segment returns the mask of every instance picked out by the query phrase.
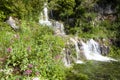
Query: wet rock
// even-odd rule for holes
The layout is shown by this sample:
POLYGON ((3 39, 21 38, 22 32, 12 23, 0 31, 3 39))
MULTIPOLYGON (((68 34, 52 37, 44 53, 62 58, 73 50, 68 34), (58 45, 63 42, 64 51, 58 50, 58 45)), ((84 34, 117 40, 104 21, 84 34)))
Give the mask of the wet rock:
POLYGON ((56 21, 53 20, 52 22, 52 26, 54 30, 55 34, 60 35, 65 35, 64 28, 64 27, 63 23, 56 21))
POLYGON ((101 54, 106 56, 107 55, 108 55, 110 50, 108 46, 104 45, 100 46, 100 48, 101 54))
POLYGON ((10 16, 8 20, 5 22, 9 24, 11 28, 15 30, 15 31, 19 29, 20 27, 15 24, 18 23, 14 20, 12 16, 10 16))

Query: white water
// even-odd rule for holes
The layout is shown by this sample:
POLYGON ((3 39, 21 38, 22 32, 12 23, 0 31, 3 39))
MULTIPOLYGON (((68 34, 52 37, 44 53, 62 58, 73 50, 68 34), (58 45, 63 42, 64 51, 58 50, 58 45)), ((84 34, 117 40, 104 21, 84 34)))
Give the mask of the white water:
POLYGON ((52 24, 48 19, 48 14, 47 3, 45 3, 44 6, 43 12, 41 12, 40 19, 39 18, 39 23, 43 25, 52 26, 52 24))
POLYGON ((47 3, 44 4, 44 7, 43 11, 44 9, 45 21, 48 21, 48 14, 47 3))
POLYGON ((80 49, 79 49, 77 40, 78 40, 76 36, 74 40, 74 38, 70 38, 70 40, 74 43, 76 52, 76 57, 77 55, 76 59, 76 63, 82 63, 84 62, 80 60, 80 49))
MULTIPOLYGON (((103 56, 101 55, 100 44, 94 40, 92 39, 89 40, 85 43, 84 41, 80 40, 80 43, 78 39, 78 37, 72 38, 70 36, 70 41, 71 41, 73 42, 75 46, 76 54, 77 57, 73 60, 74 62, 79 64, 84 63, 82 60, 80 60, 83 55, 85 56, 86 60, 90 60, 103 61, 112 61, 110 60, 114 61, 118 61, 109 57, 103 56), (81 45, 80 48, 78 44, 79 42, 81 45)), ((56 21, 52 20, 54 21, 49 21, 48 13, 47 4, 46 2, 44 5, 43 13, 42 11, 41 14, 39 21, 40 24, 49 26, 53 27, 55 34, 60 35, 65 35, 64 28, 64 27, 63 23, 56 21)), ((63 56, 63 61, 65 66, 69 66, 71 65, 71 61, 70 56, 67 51, 66 49, 63 49, 62 53, 64 57, 63 56)))
POLYGON ((45 25, 53 27, 53 28, 55 32, 55 34, 61 35, 65 35, 64 28, 64 27, 63 23, 56 21, 52 20, 54 21, 50 21, 48 16, 48 12, 47 3, 45 3, 44 6, 44 8, 42 12, 41 13, 40 17, 39 22, 41 25, 45 25))
POLYGON ((75 38, 70 38, 70 40, 74 43, 76 52, 76 57, 77 55, 76 59, 76 63, 82 63, 84 62, 80 60, 81 53, 82 55, 83 53, 86 58, 86 60, 90 60, 103 61, 107 62, 108 61, 118 61, 114 59, 109 57, 103 56, 102 56, 100 51, 100 47, 99 43, 92 39, 91 39, 88 41, 86 43, 81 40, 80 42, 82 46, 79 48, 78 45, 78 39, 77 38, 73 39, 75 38), (82 50, 82 54, 80 50, 80 48, 82 50))
POLYGON ((91 60, 102 61, 112 61, 110 60, 115 61, 116 61, 116 60, 109 57, 103 56, 101 55, 100 51, 100 47, 99 43, 98 43, 92 39, 91 38, 88 42, 87 40, 87 43, 85 43, 82 41, 81 41, 83 49, 84 49, 84 55, 85 55, 87 60, 91 60))

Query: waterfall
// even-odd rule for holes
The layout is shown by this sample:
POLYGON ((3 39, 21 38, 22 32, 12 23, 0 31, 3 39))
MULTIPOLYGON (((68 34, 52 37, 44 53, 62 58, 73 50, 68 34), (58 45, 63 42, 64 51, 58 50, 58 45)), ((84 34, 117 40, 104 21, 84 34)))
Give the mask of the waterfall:
POLYGON ((44 3, 44 7, 43 10, 40 15, 39 22, 41 25, 46 25, 52 27, 54 30, 55 34, 60 35, 65 35, 64 28, 64 26, 62 22, 60 22, 53 20, 50 21, 48 16, 48 12, 47 3, 44 3))
MULTIPOLYGON (((106 53, 108 49, 105 48, 108 48, 104 45, 103 44, 101 48, 101 45, 98 43, 100 42, 98 42, 93 39, 91 39, 85 42, 81 39, 80 39, 77 37, 72 37, 68 36, 69 38, 69 41, 73 42, 75 51, 76 51, 76 57, 73 57, 71 51, 70 53, 70 49, 64 48, 61 53, 62 53, 63 57, 63 62, 65 66, 70 66, 72 64, 73 60, 74 62, 79 64, 84 63, 83 58, 86 60, 90 60, 103 61, 118 61, 109 57, 103 56, 102 54, 106 53)), ((44 5, 43 13, 42 11, 41 13, 41 17, 40 15, 39 23, 42 25, 47 25, 49 28, 49 26, 53 28, 55 35, 58 35, 67 36, 65 33, 64 30, 64 26, 62 22, 57 21, 53 20, 49 21, 48 13, 47 4, 46 2, 44 5)), ((67 46, 70 46, 68 43, 67 46)))
POLYGON ((87 43, 88 46, 91 52, 98 54, 101 54, 100 50, 100 46, 98 42, 97 42, 92 39, 90 39, 87 43))
POLYGON ((81 44, 82 42, 82 46, 84 50, 84 55, 85 55, 87 60, 91 60, 102 61, 112 61, 110 60, 116 61, 116 60, 109 57, 103 56, 102 56, 100 51, 100 47, 99 42, 98 44, 95 40, 91 39, 88 41, 86 42, 88 43, 84 43, 82 40, 81 44))
POLYGON ((39 22, 42 26, 43 25, 52 26, 52 23, 49 21, 48 16, 48 12, 47 3, 44 3, 44 8, 40 15, 39 22))
POLYGON ((47 3, 44 4, 44 9, 43 9, 45 17, 45 21, 48 21, 48 14, 47 3))
POLYGON ((54 21, 53 21, 52 25, 54 29, 55 33, 55 34, 64 35, 65 35, 64 28, 64 26, 62 22, 54 21))
MULTIPOLYGON (((93 39, 91 39, 85 42, 81 39, 77 38, 79 37, 73 37, 75 38, 70 37, 70 42, 71 40, 74 44, 74 46, 76 53, 76 58, 74 60, 75 63, 79 64, 84 63, 83 58, 85 58, 87 60, 104 61, 105 62, 114 61, 118 61, 114 59, 106 56, 104 56, 101 54, 102 50, 101 52, 102 48, 101 50, 101 45, 96 41, 93 39)), ((68 65, 68 62, 66 62, 64 63, 68 65)), ((64 53, 65 56, 67 53, 64 53)), ((69 61, 71 62, 70 59, 69 61)), ((71 64, 70 62, 69 65, 71 64)))
POLYGON ((70 39, 74 44, 75 45, 76 55, 77 56, 76 59, 76 63, 82 63, 84 62, 80 60, 80 49, 79 49, 77 40, 78 40, 76 36, 75 39, 71 38, 70 39))

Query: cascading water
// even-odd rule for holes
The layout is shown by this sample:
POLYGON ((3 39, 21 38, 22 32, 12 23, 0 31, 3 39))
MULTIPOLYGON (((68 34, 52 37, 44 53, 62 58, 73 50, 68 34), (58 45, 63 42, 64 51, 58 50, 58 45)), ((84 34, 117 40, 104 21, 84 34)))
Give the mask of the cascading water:
POLYGON ((64 28, 64 27, 63 23, 57 21, 53 21, 52 25, 56 34, 58 34, 65 35, 64 28))
MULTIPOLYGON (((103 56, 102 57, 101 53, 107 52, 109 51, 104 51, 108 49, 104 49, 107 47, 102 47, 101 49, 101 45, 96 41, 92 39, 89 40, 85 43, 82 39, 81 41, 78 37, 74 37, 76 38, 69 37, 70 40, 68 40, 73 42, 76 53, 76 58, 72 57, 72 60, 71 58, 72 54, 71 56, 72 53, 68 50, 70 49, 64 48, 62 52, 62 53, 64 57, 63 56, 63 61, 65 66, 70 66, 72 61, 74 61, 74 62, 79 64, 84 62, 80 60, 82 60, 81 57, 85 57, 86 60, 90 60, 103 61, 112 61, 110 60, 114 61, 118 61, 109 57, 103 56)), ((66 36, 64 31, 64 27, 63 23, 57 21, 51 20, 53 21, 49 21, 47 5, 47 3, 45 3, 44 6, 43 12, 41 14, 39 22, 40 24, 50 26, 52 27, 55 33, 55 34, 60 35, 66 36)))
POLYGON ((92 39, 90 39, 87 43, 88 47, 90 50, 91 51, 94 53, 99 54, 100 54, 100 46, 97 42, 92 39))
POLYGON ((43 25, 52 26, 52 24, 48 19, 48 14, 47 3, 45 3, 44 6, 43 12, 41 12, 40 19, 39 18, 39 23, 43 25))
POLYGON ((42 12, 41 13, 40 17, 39 22, 41 25, 45 25, 50 26, 54 29, 55 33, 55 34, 60 35, 64 35, 65 34, 64 30, 64 26, 63 23, 57 21, 51 20, 53 21, 49 21, 48 12, 47 3, 44 3, 44 8, 42 12))
POLYGON ((48 14, 47 3, 45 3, 44 6, 45 6, 43 10, 44 10, 45 20, 46 21, 48 21, 48 14))
POLYGON ((80 59, 80 48, 79 50, 77 39, 78 41, 77 36, 75 39, 71 38, 70 39, 74 44, 75 45, 76 55, 77 56, 76 59, 76 63, 83 63, 80 59))
POLYGON ((87 40, 87 43, 85 43, 82 41, 81 41, 83 49, 84 49, 84 55, 85 55, 87 60, 91 60, 104 61, 112 61, 110 60, 115 61, 117 60, 104 56, 102 56, 100 51, 100 47, 99 43, 98 43, 92 39, 91 38, 88 42, 87 40))

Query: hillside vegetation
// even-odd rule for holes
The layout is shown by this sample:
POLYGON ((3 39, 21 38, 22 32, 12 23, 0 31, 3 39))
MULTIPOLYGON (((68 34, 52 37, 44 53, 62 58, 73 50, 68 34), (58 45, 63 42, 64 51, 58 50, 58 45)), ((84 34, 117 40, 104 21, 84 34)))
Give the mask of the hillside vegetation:
MULTIPOLYGON (((63 38, 64 37, 54 35, 54 33, 53 29, 47 26, 43 26, 38 23, 39 21, 38 22, 41 10, 42 11, 45 0, 1 0, 0 3, 0 66, 0 79, 3 80, 31 80, 31 78, 38 77, 42 80, 76 80, 82 80, 99 79, 101 80, 104 75, 102 75, 102 71, 107 71, 107 70, 103 68, 103 70, 102 70, 96 74, 96 72, 91 70, 95 67, 90 64, 95 62, 88 62, 88 66, 93 67, 93 68, 88 69, 88 72, 81 71, 80 73, 79 69, 80 67, 80 70, 88 68, 87 65, 83 64, 82 66, 78 65, 76 67, 76 65, 69 69, 65 68, 64 64, 62 62, 62 57, 64 57, 60 55, 62 50, 65 46, 65 41, 67 40, 63 38), (17 21, 20 28, 19 30, 15 31, 6 23, 6 19, 7 21, 10 15, 11 16, 17 21), (74 69, 78 70, 79 71, 75 73, 71 71, 73 70, 74 72, 74 69), (95 76, 101 74, 102 76, 95 77, 95 76), (78 73, 80 74, 75 74, 78 73)), ((120 56, 120 4, 119 6, 120 2, 119 0, 46 0, 47 3, 48 1, 49 17, 52 19, 64 22, 65 27, 65 31, 67 35, 77 35, 78 37, 87 39, 91 38, 100 39, 105 39, 112 44, 109 44, 110 48, 110 54, 107 56, 111 56, 119 60, 120 56), (112 6, 111 7, 112 13, 109 14, 105 12, 108 5, 112 6), (98 5, 100 9, 104 9, 102 13, 101 10, 96 10, 96 8, 99 9, 94 5, 98 5)), ((103 79, 119 79, 119 75, 114 75, 106 74, 108 76, 103 79)), ((99 65, 106 66, 108 66, 107 65, 100 63, 95 68, 95 70, 100 69, 99 65)), ((114 71, 114 73, 113 74, 119 74, 119 69, 118 71, 114 71)), ((114 63, 115 67, 116 66, 120 65, 118 63, 114 63)), ((110 73, 112 74, 112 71, 110 69, 110 73)), ((112 66, 112 62, 111 65, 109 66, 112 66)))

